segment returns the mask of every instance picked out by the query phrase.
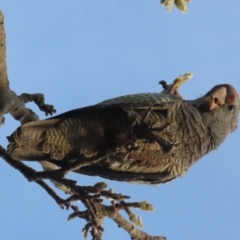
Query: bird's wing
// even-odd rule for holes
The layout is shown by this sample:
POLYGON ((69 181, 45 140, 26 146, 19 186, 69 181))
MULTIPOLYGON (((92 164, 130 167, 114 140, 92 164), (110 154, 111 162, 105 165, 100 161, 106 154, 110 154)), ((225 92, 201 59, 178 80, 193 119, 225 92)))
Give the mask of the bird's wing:
POLYGON ((137 94, 127 95, 119 97, 106 100, 95 105, 90 106, 72 110, 50 118, 48 119, 55 119, 59 118, 63 119, 66 118, 79 117, 79 115, 86 115, 92 112, 96 113, 100 113, 108 111, 112 111, 122 109, 146 109, 152 106, 158 109, 158 107, 164 106, 166 109, 168 104, 172 104, 175 100, 180 99, 173 95, 157 93, 141 93, 137 94))
POLYGON ((161 146, 155 142, 148 141, 144 144, 144 137, 140 137, 139 145, 141 149, 140 151, 133 151, 131 157, 128 153, 128 149, 124 149, 129 143, 134 144, 137 132, 135 132, 136 122, 141 123, 141 119, 150 107, 152 112, 148 115, 146 120, 151 122, 154 127, 161 127, 161 125, 166 119, 166 111, 170 106, 175 104, 176 99, 170 95, 153 93, 131 95, 110 99, 95 105, 70 111, 45 120, 31 122, 23 125, 8 138, 10 142, 8 149, 14 159, 31 160, 47 160, 52 161, 61 167, 65 164, 72 164, 69 160, 76 159, 80 161, 99 157, 104 158, 99 165, 91 165, 85 168, 76 171, 80 173, 92 175, 98 175, 107 178, 121 181, 140 182, 155 184, 166 182, 173 178, 168 169, 166 171, 166 165, 171 166, 170 162, 166 163, 170 157, 164 156, 161 146), (123 150, 116 158, 115 153, 117 146, 123 146, 123 150), (114 152, 111 153, 112 148, 114 152))
POLYGON ((93 176, 98 176, 112 180, 114 180, 128 182, 136 184, 153 184, 153 185, 165 183, 170 181, 176 178, 177 177, 172 176, 170 172, 167 171, 163 172, 147 173, 139 172, 135 172, 119 171, 94 165, 92 166, 87 166, 75 171, 77 173, 93 176))
MULTIPOLYGON (((149 144, 140 143, 142 150, 144 149, 148 152, 143 156, 141 153, 144 152, 140 150, 140 155, 134 157, 126 161, 132 166, 126 166, 124 162, 119 158, 120 165, 114 168, 110 164, 107 168, 105 165, 106 161, 103 160, 99 165, 92 165, 76 170, 76 173, 99 176, 114 180, 131 182, 135 183, 156 184, 168 182, 175 178, 167 169, 164 169, 166 166, 164 162, 161 166, 162 151, 160 146, 156 143, 150 147, 156 148, 154 149, 149 149, 149 144), (141 161, 141 166, 139 165, 139 161, 141 161)), ((124 109, 143 110, 142 113, 150 107, 153 107, 153 111, 167 108, 180 98, 170 95, 155 93, 139 94, 131 95, 110 99, 89 107, 73 110, 55 117, 58 118, 62 118, 79 116, 79 114, 86 114, 93 111, 101 113, 107 111, 111 112, 115 110, 124 109)), ((66 163, 60 162, 56 162, 57 165, 63 166, 66 163)), ((168 158, 166 154, 165 158, 168 158)))

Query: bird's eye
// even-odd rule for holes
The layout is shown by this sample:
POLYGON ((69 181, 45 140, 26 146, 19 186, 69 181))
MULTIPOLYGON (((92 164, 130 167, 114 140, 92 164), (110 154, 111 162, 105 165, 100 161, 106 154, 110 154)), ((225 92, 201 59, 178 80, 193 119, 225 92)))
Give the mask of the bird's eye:
POLYGON ((229 105, 228 108, 230 111, 233 111, 235 107, 233 106, 235 105, 229 105))

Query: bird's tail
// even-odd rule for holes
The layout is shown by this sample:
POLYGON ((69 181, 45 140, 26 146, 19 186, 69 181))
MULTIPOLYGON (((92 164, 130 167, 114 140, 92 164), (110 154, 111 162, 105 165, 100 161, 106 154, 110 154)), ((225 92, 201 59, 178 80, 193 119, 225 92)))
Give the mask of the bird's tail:
POLYGON ((12 158, 16 159, 17 160, 44 160, 45 155, 39 150, 39 146, 43 143, 46 137, 45 134, 46 130, 50 128, 56 124, 59 120, 60 119, 48 119, 50 120, 40 121, 35 121, 28 123, 25 124, 20 127, 8 137, 7 138, 9 142, 7 149, 12 158))

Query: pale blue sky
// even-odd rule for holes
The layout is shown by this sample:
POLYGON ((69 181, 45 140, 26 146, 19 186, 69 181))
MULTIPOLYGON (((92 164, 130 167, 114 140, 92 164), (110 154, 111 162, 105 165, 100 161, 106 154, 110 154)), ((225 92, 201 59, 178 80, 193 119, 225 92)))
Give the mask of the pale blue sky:
MULTIPOLYGON (((58 113, 96 103, 109 98, 132 93, 160 91, 159 80, 164 79, 170 81, 178 75, 190 71, 194 72, 194 77, 180 89, 182 94, 187 99, 197 98, 215 85, 221 83, 230 83, 240 92, 240 26, 240 0, 225 1, 221 0, 197 0, 188 5, 189 13, 184 15, 174 8, 170 14, 155 0, 115 1, 109 0, 89 1, 25 0, 1 0, 0 7, 5 16, 5 27, 7 35, 7 54, 8 74, 11 88, 19 94, 23 92, 34 93, 39 92, 44 93, 47 102, 55 105, 58 113)), ((140 186, 105 180, 115 191, 131 195, 133 201, 147 200, 155 206, 154 213, 135 212, 143 218, 144 230, 153 235, 167 236, 169 240, 213 240, 240 239, 240 200, 239 148, 240 130, 233 134, 214 152, 206 156, 189 170, 185 176, 168 184, 156 187, 140 186)), ((1 239, 50 240, 83 239, 81 232, 84 222, 77 219, 67 222, 69 211, 61 210, 49 196, 35 183, 28 183, 22 175, 9 166, 4 161, 0 161, 0 170, 1 180, 0 225, 1 239)), ((104 240, 122 240, 129 239, 125 232, 107 219, 104 223, 104 240)), ((7 142, 5 137, 13 132, 19 124, 6 115, 6 124, 1 127, 0 145, 6 146, 7 142)), ((71 174, 82 185, 88 185, 103 179, 71 174)), ((32 103, 28 105, 39 113, 32 103)), ((45 118, 41 112, 40 117, 45 118)))

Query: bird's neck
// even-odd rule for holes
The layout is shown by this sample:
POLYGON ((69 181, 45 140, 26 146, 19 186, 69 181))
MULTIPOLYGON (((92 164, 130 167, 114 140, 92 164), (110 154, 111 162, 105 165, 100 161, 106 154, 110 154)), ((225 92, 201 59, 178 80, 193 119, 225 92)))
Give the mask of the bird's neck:
POLYGON ((208 145, 209 148, 207 152, 209 152, 217 148, 224 140, 227 136, 226 130, 227 126, 224 125, 224 116, 222 113, 220 108, 210 111, 206 112, 202 112, 199 107, 205 98, 206 97, 202 97, 195 100, 190 100, 184 101, 188 104, 193 107, 194 111, 196 111, 201 117, 201 121, 208 133, 207 133, 210 138, 209 147, 208 145))
POLYGON ((209 147, 209 151, 215 150, 215 149, 219 147, 220 144, 224 141, 228 134, 227 135, 226 127, 228 127, 224 125, 224 116, 223 116, 216 111, 212 111, 214 112, 207 113, 203 113, 202 116, 203 121, 208 130, 208 133, 211 138, 210 144, 209 147))
POLYGON ((220 119, 217 114, 211 113, 204 113, 200 112, 196 105, 194 101, 191 102, 195 104, 189 104, 190 101, 181 105, 178 113, 176 117, 180 117, 185 120, 183 120, 179 129, 179 133, 181 134, 180 138, 188 153, 188 160, 191 165, 197 161, 203 156, 208 153, 217 148, 222 142, 225 139, 226 135, 223 130, 219 127, 221 123, 220 119), (183 128, 182 134, 181 131, 181 128, 183 128))

